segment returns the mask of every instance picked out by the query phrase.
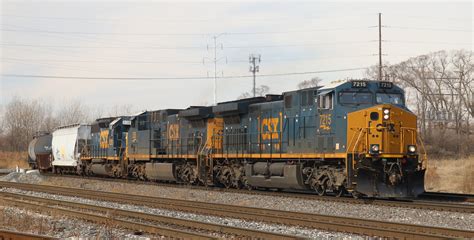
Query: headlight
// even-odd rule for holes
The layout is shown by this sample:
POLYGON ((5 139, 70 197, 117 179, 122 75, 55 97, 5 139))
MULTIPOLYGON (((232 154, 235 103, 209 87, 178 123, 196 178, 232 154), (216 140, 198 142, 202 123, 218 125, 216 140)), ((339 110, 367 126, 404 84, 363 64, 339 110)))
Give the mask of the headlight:
POLYGON ((407 147, 408 153, 415 153, 416 151, 416 146, 414 145, 408 145, 408 149, 407 147))
POLYGON ((390 117, 390 109, 383 109, 383 118, 384 120, 388 120, 390 117))
POLYGON ((370 147, 370 153, 373 154, 378 154, 380 150, 380 148, 378 144, 372 144, 370 147))

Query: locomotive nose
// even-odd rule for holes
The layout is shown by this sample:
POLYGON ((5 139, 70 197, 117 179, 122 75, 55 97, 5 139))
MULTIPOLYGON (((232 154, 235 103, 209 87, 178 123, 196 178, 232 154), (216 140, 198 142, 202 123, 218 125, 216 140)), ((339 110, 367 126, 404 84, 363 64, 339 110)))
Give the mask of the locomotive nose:
POLYGON ((367 128, 367 153, 371 155, 393 154, 402 155, 412 155, 416 153, 417 146, 416 145, 416 118, 412 113, 405 110, 389 104, 383 104, 370 109, 369 117, 367 120, 368 127, 367 128), (378 151, 374 151, 374 149, 378 149, 378 151))

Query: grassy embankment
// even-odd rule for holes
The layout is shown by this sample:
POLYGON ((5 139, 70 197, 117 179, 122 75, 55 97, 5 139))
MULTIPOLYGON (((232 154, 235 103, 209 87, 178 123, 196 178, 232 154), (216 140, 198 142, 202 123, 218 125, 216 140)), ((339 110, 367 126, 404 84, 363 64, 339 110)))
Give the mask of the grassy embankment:
POLYGON ((1 169, 6 168, 11 168, 9 169, 16 168, 16 166, 17 166, 21 168, 29 168, 27 161, 27 152, 8 152, 0 151, 0 167, 1 169))
POLYGON ((425 180, 425 187, 426 191, 446 192, 474 194, 474 156, 457 159, 434 159, 428 160, 428 168, 425 180))

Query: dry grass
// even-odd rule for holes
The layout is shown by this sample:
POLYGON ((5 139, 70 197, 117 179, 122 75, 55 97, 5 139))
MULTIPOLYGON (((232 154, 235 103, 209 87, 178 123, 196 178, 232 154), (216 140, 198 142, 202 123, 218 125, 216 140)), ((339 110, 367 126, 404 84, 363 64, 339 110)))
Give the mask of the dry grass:
POLYGON ((474 156, 460 159, 433 159, 428 161, 428 168, 425 180, 425 189, 428 191, 433 191, 459 193, 474 194, 474 156))
POLYGON ((10 152, 0 151, 0 168, 14 168, 17 166, 21 168, 29 168, 29 166, 27 162, 27 152, 10 152))

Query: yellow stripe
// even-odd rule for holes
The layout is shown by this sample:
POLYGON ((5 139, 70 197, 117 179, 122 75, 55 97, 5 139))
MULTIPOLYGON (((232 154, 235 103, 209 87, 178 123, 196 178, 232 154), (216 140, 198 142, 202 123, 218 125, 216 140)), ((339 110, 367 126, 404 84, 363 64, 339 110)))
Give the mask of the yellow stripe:
MULTIPOLYGON (((306 154, 296 153, 284 153, 280 154, 276 153, 264 153, 262 154, 211 154, 212 158, 252 158, 256 159, 265 158, 271 158, 276 159, 280 158, 289 159, 307 159, 328 158, 346 158, 347 154, 345 153, 328 153, 322 154, 310 153, 306 154)), ((192 154, 185 155, 187 154, 179 155, 154 155, 138 154, 134 155, 130 154, 129 157, 132 159, 143 159, 156 158, 171 159, 175 159, 190 158, 195 159, 199 156, 192 154)))

